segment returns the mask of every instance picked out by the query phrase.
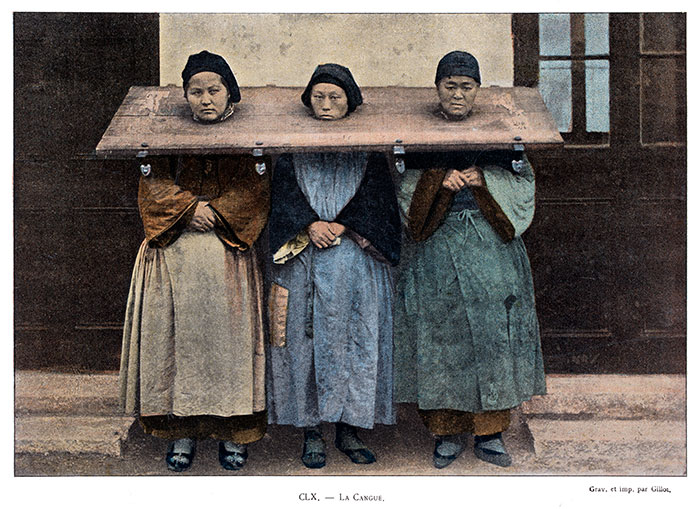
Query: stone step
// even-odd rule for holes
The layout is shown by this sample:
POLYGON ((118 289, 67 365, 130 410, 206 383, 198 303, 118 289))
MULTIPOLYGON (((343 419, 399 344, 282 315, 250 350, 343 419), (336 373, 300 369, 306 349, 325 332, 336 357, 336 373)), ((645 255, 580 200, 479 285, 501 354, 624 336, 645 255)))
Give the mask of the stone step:
POLYGON ((544 396, 537 396, 522 405, 523 414, 527 417, 533 416, 558 415, 575 416, 579 418, 590 418, 684 420, 686 413, 686 377, 682 375, 548 375, 546 380, 548 394, 544 396))
POLYGON ((110 456, 121 456, 122 446, 126 439, 130 428, 134 421, 134 417, 81 416, 77 417, 65 416, 42 416, 27 415, 15 417, 15 453, 31 453, 35 454, 50 453, 95 454, 110 456))
POLYGON ((536 460, 539 464, 545 464, 554 471, 590 475, 616 472, 620 475, 686 475, 686 426, 684 422, 663 420, 619 420, 611 419, 589 420, 555 420, 532 417, 527 419, 526 424, 532 436, 536 460))
POLYGON ((15 415, 34 414, 65 415, 120 415, 119 402, 118 373, 98 374, 51 373, 35 371, 15 371, 15 415))

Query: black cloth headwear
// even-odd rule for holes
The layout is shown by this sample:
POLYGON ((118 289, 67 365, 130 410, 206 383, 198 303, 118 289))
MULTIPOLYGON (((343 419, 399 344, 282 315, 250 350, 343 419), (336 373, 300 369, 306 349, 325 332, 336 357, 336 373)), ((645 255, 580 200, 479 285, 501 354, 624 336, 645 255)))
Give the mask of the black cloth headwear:
POLYGON ((343 66, 332 63, 328 63, 317 66, 308 84, 301 97, 302 103, 307 107, 311 108, 310 96, 312 87, 318 83, 330 83, 339 86, 345 91, 348 101, 348 113, 354 111, 363 101, 361 92, 349 69, 343 66))
POLYGON ((480 86, 481 80, 479 66, 477 59, 469 53, 462 51, 453 51, 443 56, 439 62, 436 71, 435 84, 437 85, 441 79, 450 76, 465 76, 473 78, 480 86))
POLYGON ((190 55, 186 65, 182 72, 183 85, 183 89, 187 90, 188 83, 192 76, 200 72, 208 71, 213 72, 221 76, 229 92, 229 102, 237 103, 241 100, 240 91, 234 75, 230 67, 224 58, 218 55, 205 50, 197 54, 190 55))

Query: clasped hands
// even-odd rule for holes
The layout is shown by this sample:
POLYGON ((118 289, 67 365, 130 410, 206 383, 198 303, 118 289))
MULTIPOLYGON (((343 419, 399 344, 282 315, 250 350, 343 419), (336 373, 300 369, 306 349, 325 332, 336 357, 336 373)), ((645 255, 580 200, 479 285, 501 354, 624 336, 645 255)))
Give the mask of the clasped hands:
POLYGON ((307 228, 308 235, 312 243, 319 248, 327 248, 331 246, 337 238, 345 232, 345 226, 335 222, 317 221, 310 224, 307 228))
POLYGON ((457 192, 466 186, 481 187, 485 186, 485 182, 482 171, 477 166, 472 166, 464 170, 458 170, 452 169, 448 170, 441 185, 450 191, 457 192))
POLYGON ((216 215, 212 208, 209 206, 209 202, 205 201, 199 201, 196 207, 194 215, 189 224, 188 229, 200 232, 206 232, 210 231, 214 228, 216 221, 216 215))

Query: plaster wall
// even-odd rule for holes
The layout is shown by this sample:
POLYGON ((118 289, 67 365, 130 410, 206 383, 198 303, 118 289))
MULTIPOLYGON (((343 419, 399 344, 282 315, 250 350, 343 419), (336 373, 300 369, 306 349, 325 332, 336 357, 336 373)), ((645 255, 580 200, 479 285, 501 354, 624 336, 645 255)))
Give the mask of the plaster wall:
POLYGON ((160 14, 160 85, 181 84, 180 74, 189 55, 205 49, 223 55, 231 66, 241 86, 304 86, 318 63, 335 62, 349 67, 360 86, 432 86, 437 62, 447 52, 457 49, 470 51, 480 62, 483 85, 513 86, 513 51, 510 14, 279 14, 177 14, 160 14))

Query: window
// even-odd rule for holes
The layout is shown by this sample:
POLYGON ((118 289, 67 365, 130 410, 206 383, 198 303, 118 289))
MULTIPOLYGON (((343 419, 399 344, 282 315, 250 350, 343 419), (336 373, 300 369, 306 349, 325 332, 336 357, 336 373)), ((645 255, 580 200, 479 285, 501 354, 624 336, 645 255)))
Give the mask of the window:
POLYGON ((607 143, 609 139, 610 123, 610 83, 609 26, 608 14, 595 14, 576 13, 572 14, 538 14, 538 75, 537 86, 562 135, 568 143, 586 144, 593 143, 607 143))
POLYGON ((538 87, 568 146, 608 147, 612 145, 629 147, 684 147, 687 140, 686 17, 684 13, 522 13, 513 15, 515 86, 538 87))

